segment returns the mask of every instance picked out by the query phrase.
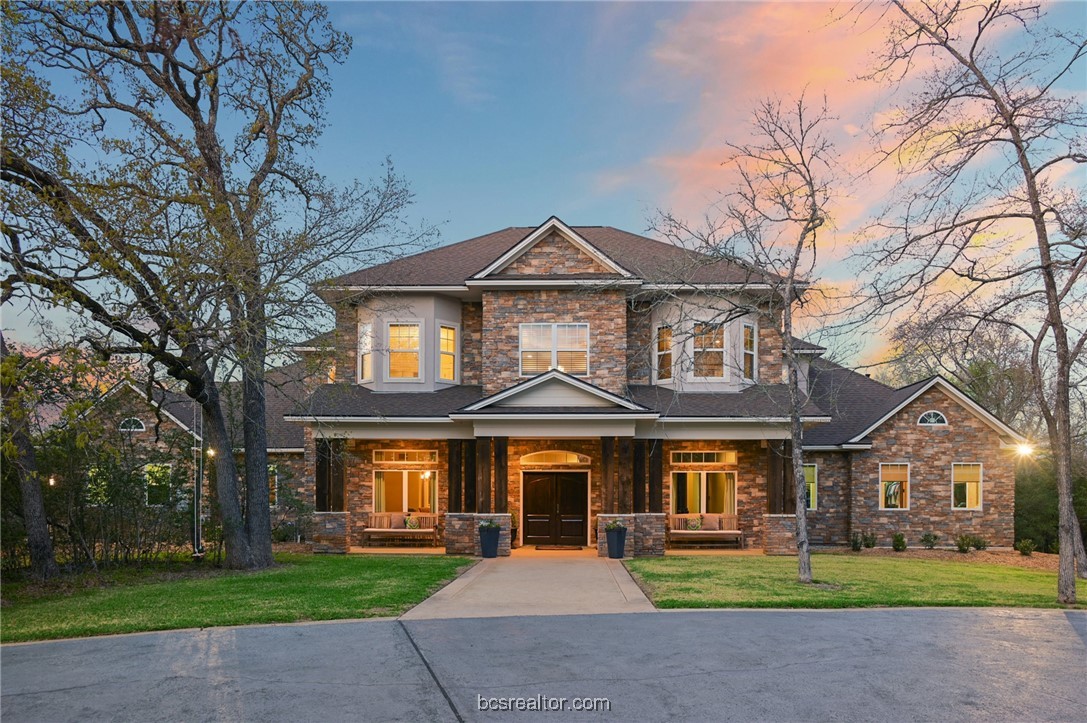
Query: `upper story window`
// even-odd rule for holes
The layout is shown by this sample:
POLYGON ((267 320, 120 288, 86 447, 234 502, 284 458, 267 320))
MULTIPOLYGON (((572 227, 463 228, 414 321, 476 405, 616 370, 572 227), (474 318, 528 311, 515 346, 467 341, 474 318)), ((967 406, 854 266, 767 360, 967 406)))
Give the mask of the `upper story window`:
POLYGON ((724 358, 724 328, 721 324, 701 323, 696 323, 694 327, 693 350, 693 358, 694 364, 693 375, 697 378, 723 378, 725 369, 724 358))
POLYGON ((745 323, 742 326, 742 367, 744 379, 754 381, 756 372, 756 356, 757 334, 755 324, 745 323))
POLYGON ((439 324, 439 368, 438 379, 444 381, 457 381, 457 372, 458 332, 455 326, 444 324, 439 324))
POLYGON ((672 350, 673 336, 673 331, 671 326, 662 326, 657 328, 656 343, 656 372, 658 380, 666 380, 672 378, 672 366, 673 354, 672 350))
POLYGON ((520 363, 522 376, 531 376, 554 369, 573 375, 588 375, 588 349, 589 325, 582 323, 564 323, 550 324, 530 323, 520 325, 520 363))
POLYGON ((390 323, 388 327, 389 341, 389 379, 420 379, 420 323, 390 323))
POLYGON ((359 382, 373 381, 373 325, 369 322, 361 322, 358 326, 358 368, 357 373, 359 382))
POLYGON ((137 418, 126 418, 119 423, 119 430, 122 432, 140 432, 145 431, 145 426, 141 420, 137 418))
POLYGON ((918 420, 918 425, 925 426, 946 426, 948 423, 945 415, 939 411, 931 410, 922 414, 918 420))

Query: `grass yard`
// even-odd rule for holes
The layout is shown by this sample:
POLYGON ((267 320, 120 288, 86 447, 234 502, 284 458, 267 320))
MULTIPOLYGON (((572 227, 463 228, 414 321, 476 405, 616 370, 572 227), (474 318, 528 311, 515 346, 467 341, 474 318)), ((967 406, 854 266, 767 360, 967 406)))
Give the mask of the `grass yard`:
MULTIPOLYGON (((888 606, 985 606, 1056 607, 1056 573, 988 564, 838 555, 813 555, 814 585, 802 585, 796 582, 796 557, 745 557, 673 556, 635 559, 625 563, 658 608, 834 608, 888 606)), ((1081 609, 1087 601, 1087 584, 1079 579, 1077 591, 1081 609)))
POLYGON ((446 583, 471 562, 468 558, 437 556, 336 556, 279 554, 276 568, 254 573, 198 569, 186 564, 141 571, 126 569, 68 579, 47 586, 5 582, 2 589, 3 605, 0 615, 0 642, 11 642, 183 628, 399 615, 446 583))

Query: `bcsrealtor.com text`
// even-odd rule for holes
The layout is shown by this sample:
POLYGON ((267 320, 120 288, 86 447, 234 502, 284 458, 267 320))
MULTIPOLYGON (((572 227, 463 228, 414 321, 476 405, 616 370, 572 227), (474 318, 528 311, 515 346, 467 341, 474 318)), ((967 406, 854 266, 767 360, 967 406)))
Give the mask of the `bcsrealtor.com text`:
POLYGON ((579 712, 611 712, 610 698, 577 697, 573 698, 547 696, 539 694, 534 697, 488 697, 477 694, 477 711, 558 712, 564 711, 579 712))

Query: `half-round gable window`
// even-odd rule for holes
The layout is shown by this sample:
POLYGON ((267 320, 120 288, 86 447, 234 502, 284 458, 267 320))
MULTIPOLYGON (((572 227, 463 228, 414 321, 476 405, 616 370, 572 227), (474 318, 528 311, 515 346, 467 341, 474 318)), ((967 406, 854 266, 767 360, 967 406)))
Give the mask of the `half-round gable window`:
POLYGON ((588 465, 591 461, 590 457, 584 455, 565 451, 554 450, 550 451, 544 451, 523 455, 520 459, 521 466, 530 465, 588 465))
POLYGON ((140 432, 145 431, 145 426, 141 420, 137 418, 127 418, 122 420, 119 426, 119 430, 123 432, 140 432))
POLYGON ((948 423, 945 415, 939 411, 931 410, 923 413, 918 420, 918 425, 927 426, 938 426, 942 425, 946 426, 948 423))

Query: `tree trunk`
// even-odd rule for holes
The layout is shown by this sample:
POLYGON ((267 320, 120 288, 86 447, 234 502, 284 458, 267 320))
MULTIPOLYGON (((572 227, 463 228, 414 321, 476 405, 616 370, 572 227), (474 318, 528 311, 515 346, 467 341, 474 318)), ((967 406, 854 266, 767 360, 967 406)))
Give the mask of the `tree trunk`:
MULTIPOLYGON (((791 278, 786 287, 782 329, 790 404, 790 416, 791 450, 795 506, 796 529, 795 533, 798 556, 798 580, 802 583, 811 583, 813 579, 806 515, 807 501, 806 481, 803 466, 803 429, 801 417, 802 401, 800 395, 798 373, 792 341, 792 330, 791 303, 793 288, 791 278)), ((800 255, 799 247, 790 273, 795 273, 795 260, 800 255)))
MULTIPOLYGON (((12 414, 5 410, 11 434, 11 441, 15 449, 14 465, 20 488, 22 514, 28 541, 32 573, 36 578, 45 580, 60 573, 55 558, 53 544, 49 533, 42 490, 37 468, 36 452, 27 430, 27 424, 23 410, 12 414)), ((14 378, 9 382, 6 378, 2 384, 2 398, 6 401, 11 400, 17 391, 14 387, 14 378)), ((0 336, 0 358, 8 358, 8 351, 2 333, 0 336)))
POLYGON ((246 482, 246 520, 249 544, 253 558, 253 567, 262 568, 273 564, 271 533, 267 443, 267 431, 265 422, 266 406, 263 366, 264 355, 260 354, 259 369, 246 369, 243 373, 243 406, 244 414, 243 425, 245 478, 246 482))
POLYGON ((1078 577, 1083 579, 1087 579, 1087 551, 1084 546, 1082 532, 1082 528, 1077 517, 1073 516, 1075 521, 1074 539, 1075 547, 1076 572, 1078 577))

